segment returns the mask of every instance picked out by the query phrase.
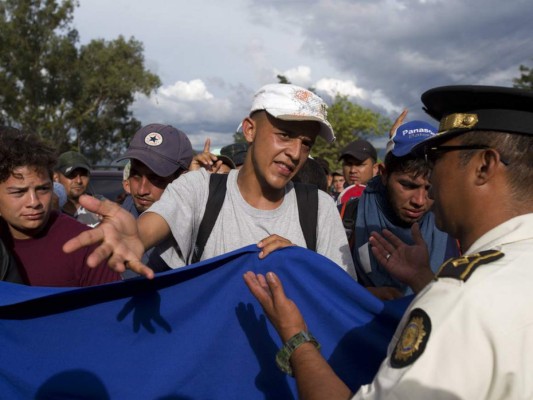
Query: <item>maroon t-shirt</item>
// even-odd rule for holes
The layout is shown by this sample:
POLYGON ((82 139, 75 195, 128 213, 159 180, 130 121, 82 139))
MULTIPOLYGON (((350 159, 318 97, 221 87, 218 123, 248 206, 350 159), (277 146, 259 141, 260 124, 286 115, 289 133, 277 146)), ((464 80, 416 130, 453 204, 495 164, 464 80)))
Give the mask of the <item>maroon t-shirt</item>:
POLYGON ((91 268, 86 265, 86 259, 96 246, 90 246, 69 254, 63 252, 62 247, 65 242, 86 230, 91 229, 68 216, 52 211, 46 227, 40 234, 30 239, 22 240, 13 239, 6 229, 2 229, 4 242, 11 251, 18 263, 20 273, 25 283, 34 286, 75 287, 91 286, 116 281, 121 279, 120 275, 111 269, 103 262, 95 268, 91 268))

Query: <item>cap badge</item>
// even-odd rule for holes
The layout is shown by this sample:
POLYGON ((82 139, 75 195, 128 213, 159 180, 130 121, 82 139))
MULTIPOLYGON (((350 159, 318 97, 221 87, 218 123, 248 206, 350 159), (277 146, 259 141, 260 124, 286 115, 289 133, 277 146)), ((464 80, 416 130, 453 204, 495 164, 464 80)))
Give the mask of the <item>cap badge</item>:
POLYGON ((439 129, 439 133, 453 129, 470 129, 474 127, 478 122, 478 118, 477 114, 473 114, 455 113, 456 114, 451 114, 443 118, 440 123, 439 129))
POLYGON ((158 146, 162 144, 163 140, 163 139, 162 135, 156 132, 152 132, 147 135, 144 140, 147 145, 152 146, 158 146))

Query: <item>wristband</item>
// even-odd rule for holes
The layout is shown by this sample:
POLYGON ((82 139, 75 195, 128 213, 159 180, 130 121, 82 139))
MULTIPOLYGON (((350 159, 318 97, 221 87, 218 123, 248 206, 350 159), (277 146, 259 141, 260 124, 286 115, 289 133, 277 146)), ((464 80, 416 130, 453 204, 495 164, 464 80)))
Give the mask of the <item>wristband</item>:
POLYGON ((289 361, 292 354, 298 347, 305 343, 310 342, 314 344, 317 349, 320 349, 320 345, 310 332, 301 331, 290 338, 283 346, 278 352, 276 356, 276 363, 280 370, 290 376, 294 376, 289 361))

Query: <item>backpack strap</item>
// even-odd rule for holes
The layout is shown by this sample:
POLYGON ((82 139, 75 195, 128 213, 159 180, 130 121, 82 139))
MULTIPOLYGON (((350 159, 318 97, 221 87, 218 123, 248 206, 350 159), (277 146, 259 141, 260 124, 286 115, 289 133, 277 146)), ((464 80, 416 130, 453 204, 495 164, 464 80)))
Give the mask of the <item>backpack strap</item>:
POLYGON ((317 230, 318 208, 318 189, 316 185, 305 184, 300 182, 293 182, 297 199, 298 210, 300 223, 303 232, 307 247, 309 249, 316 252, 317 240, 317 230))
MULTIPOLYGON (((221 209, 225 198, 227 187, 227 174, 210 174, 209 193, 204 215, 200 225, 193 254, 191 260, 191 264, 200 261, 203 252, 208 239, 215 224, 221 209)), ((317 242, 316 235, 318 208, 318 188, 314 185, 305 184, 297 182, 294 182, 295 191, 297 200, 299 217, 300 223, 308 249, 315 251, 317 242)))
POLYGON ((214 173, 210 175, 209 188, 209 194, 203 218, 200 225, 193 254, 191 260, 191 264, 200 261, 203 252, 208 239, 215 224, 225 199, 228 174, 216 174, 214 173))
POLYGON ((355 197, 350 199, 342 204, 339 211, 343 224, 349 243, 351 251, 353 251, 355 244, 355 228, 359 198, 355 197))
POLYGON ((338 206, 338 207, 345 231, 347 235, 350 250, 353 260, 358 282, 365 287, 373 287, 375 285, 359 264, 355 255, 355 248, 356 236, 355 229, 356 227, 357 213, 360 197, 356 197, 350 199, 338 206))

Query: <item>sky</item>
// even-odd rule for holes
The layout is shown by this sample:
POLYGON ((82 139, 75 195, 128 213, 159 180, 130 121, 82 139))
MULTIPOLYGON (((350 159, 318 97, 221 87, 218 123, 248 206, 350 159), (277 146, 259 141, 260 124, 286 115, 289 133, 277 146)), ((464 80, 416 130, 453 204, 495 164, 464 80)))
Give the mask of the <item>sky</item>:
POLYGON ((254 92, 265 84, 278 82, 277 75, 282 74, 297 86, 312 87, 329 103, 339 94, 349 96, 351 101, 380 113, 392 120, 405 108, 409 109, 408 120, 419 119, 434 123, 423 111, 420 97, 423 92, 436 86, 473 84, 512 86, 512 79, 520 76, 519 65, 533 66, 533 1, 526 0, 205 0, 79 0, 72 25, 79 31, 81 45, 96 39, 114 40, 120 35, 137 39, 144 44, 145 67, 160 77, 163 85, 151 96, 138 95, 132 107, 133 115, 144 125, 151 123, 168 123, 186 132, 195 149, 201 149, 207 137, 215 148, 233 142, 233 134, 242 120, 249 112, 254 92))

